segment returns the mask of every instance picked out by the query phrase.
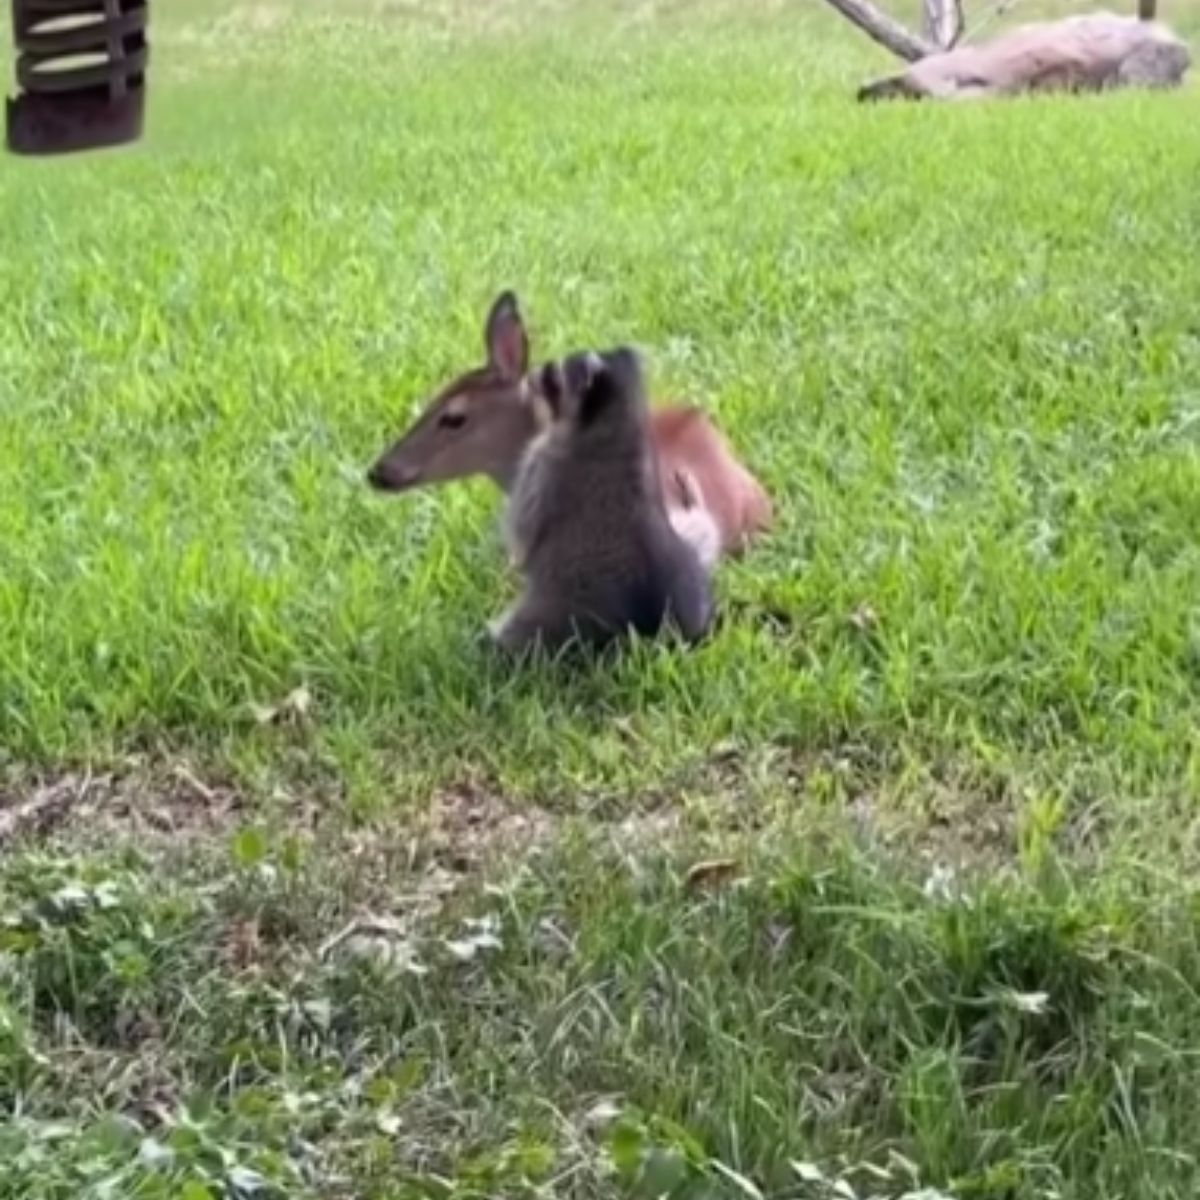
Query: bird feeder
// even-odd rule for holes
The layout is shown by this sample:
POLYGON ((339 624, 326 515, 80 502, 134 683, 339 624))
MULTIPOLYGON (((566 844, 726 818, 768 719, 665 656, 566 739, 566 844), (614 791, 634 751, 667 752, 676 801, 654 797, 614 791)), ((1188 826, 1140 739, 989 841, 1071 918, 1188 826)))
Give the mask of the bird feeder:
POLYGON ((18 94, 7 102, 7 145, 13 153, 33 155, 57 154, 123 144, 139 139, 143 126, 147 45, 148 0, 11 0, 18 94))

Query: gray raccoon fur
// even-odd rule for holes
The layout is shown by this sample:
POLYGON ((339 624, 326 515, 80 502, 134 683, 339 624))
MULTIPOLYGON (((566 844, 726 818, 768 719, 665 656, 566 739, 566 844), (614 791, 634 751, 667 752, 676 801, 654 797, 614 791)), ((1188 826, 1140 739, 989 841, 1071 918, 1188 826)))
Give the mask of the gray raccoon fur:
POLYGON ((647 402, 641 362, 633 350, 622 347, 601 354, 579 353, 543 368, 531 381, 533 403, 541 409, 544 431, 531 443, 518 472, 507 511, 507 533, 512 560, 524 575, 524 589, 516 604, 488 627, 494 640, 507 651, 521 651, 537 645, 552 652, 573 641, 599 648, 632 629, 642 636, 655 636, 670 625, 691 643, 705 636, 715 617, 710 558, 679 537, 667 515, 649 435, 647 402))

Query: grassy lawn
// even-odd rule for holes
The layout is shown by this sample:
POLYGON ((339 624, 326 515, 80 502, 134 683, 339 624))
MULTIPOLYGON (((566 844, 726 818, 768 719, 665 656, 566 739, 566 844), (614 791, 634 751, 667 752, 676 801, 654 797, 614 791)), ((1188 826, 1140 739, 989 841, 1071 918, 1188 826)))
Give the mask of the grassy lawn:
MULTIPOLYGON (((3 161, 0 191, 0 1200, 635 1196, 999 1200, 1193 1197, 1200 1189, 1200 823, 1200 200, 1200 93, 860 110, 852 90, 890 62, 816 3, 651 2, 158 1, 149 136, 138 150, 54 162, 3 161), (651 646, 584 669, 504 668, 479 647, 480 628, 514 593, 496 530, 497 495, 483 482, 386 501, 364 487, 363 470, 440 382, 480 359, 483 313, 503 286, 517 289, 541 354, 630 339, 645 347, 656 394, 703 402, 775 497, 778 529, 719 578, 723 627, 696 653, 651 646), (45 816, 6 841, 4 818, 30 804, 45 816)), ((1200 4, 1178 0, 1163 12, 1181 31, 1200 34, 1200 4)))

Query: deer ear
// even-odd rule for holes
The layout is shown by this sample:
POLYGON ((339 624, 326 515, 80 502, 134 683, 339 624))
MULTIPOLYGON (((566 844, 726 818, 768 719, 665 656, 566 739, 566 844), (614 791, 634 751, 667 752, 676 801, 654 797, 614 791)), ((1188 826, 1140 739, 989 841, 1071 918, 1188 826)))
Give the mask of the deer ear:
POLYGON ((516 296, 512 291, 504 291, 494 301, 486 322, 485 337, 488 364, 507 380, 518 380, 527 370, 529 353, 528 340, 516 296))

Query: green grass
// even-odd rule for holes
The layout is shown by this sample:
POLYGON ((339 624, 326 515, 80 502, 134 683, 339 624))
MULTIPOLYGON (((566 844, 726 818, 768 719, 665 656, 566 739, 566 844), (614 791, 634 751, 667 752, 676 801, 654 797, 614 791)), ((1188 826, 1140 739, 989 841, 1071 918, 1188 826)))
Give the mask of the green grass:
MULTIPOLYGON (((57 162, 6 161, 0 179, 0 799, 16 806, 48 786, 77 801, 61 829, 0 852, 0 1154, 0 1197, 242 1196, 255 1180, 285 1196, 533 1195, 825 1196, 838 1180, 864 1198, 935 1188, 960 1200, 1194 1195, 1199 1179, 1195 799, 1200 787, 1200 309, 1197 93, 861 110, 848 97, 888 60, 816 5, 650 4, 236 4, 174 0, 156 7, 149 138, 139 149, 57 162), (363 470, 438 383, 478 359, 486 305, 506 285, 518 289, 540 353, 632 339, 646 348, 656 393, 702 401, 774 495, 778 530, 718 579, 725 624, 698 652, 650 646, 584 669, 504 668, 479 647, 479 631, 513 594, 495 528, 496 498, 482 483, 386 501, 364 488, 363 470), (683 880, 694 860, 737 858, 737 886, 697 894, 683 880), (400 921, 384 939, 323 944, 362 911, 400 921), (304 687, 313 701, 303 719, 262 725, 254 713, 304 687), (460 963, 449 946, 488 916, 497 938, 460 963), (407 945, 427 971, 374 950, 407 945)), ((1165 16, 1194 34, 1200 9, 1179 0, 1165 16)))

